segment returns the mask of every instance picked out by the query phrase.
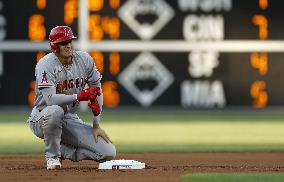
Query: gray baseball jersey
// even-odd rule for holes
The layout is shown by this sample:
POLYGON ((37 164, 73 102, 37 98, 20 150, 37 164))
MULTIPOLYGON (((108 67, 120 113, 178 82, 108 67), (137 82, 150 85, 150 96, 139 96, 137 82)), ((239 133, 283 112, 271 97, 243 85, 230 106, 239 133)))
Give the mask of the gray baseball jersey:
MULTIPOLYGON (((83 90, 86 84, 95 84, 100 81, 101 76, 96 68, 92 58, 88 53, 81 51, 73 51, 72 60, 72 64, 67 66, 63 66, 60 62, 58 58, 54 53, 50 53, 43 57, 38 63, 36 67, 35 73, 36 79, 36 91, 35 106, 39 109, 43 109, 48 105, 44 99, 40 89, 45 88, 56 87, 56 94, 64 94, 68 95, 77 94, 78 92, 83 90)), ((66 112, 73 113, 77 111, 78 107, 78 103, 76 102, 67 106, 63 106, 66 112)))
MULTIPOLYGON (((89 125, 85 123, 74 113, 78 107, 75 94, 83 90, 86 84, 92 87, 96 86, 100 86, 101 75, 96 68, 92 58, 90 57, 88 53, 80 51, 74 51, 72 57, 73 63, 66 67, 61 64, 57 56, 53 53, 48 54, 40 60, 36 67, 35 73, 36 77, 36 98, 35 105, 28 120, 29 125, 34 134, 40 138, 44 139, 45 145, 45 159, 62 157, 75 161, 79 161, 85 159, 100 160, 107 156, 115 156, 116 152, 114 145, 103 140, 102 137, 96 144, 93 134, 93 128, 89 125), (50 103, 49 99, 54 97, 55 94, 58 97, 50 103), (46 90, 52 90, 50 93, 46 90), (55 102, 61 104, 53 104, 55 102), (68 103, 67 107, 64 103, 68 103), (75 104, 68 104, 73 102, 75 104)), ((100 115, 94 118, 93 123, 98 123, 100 115)), ((102 94, 97 99, 102 107, 102 94)))

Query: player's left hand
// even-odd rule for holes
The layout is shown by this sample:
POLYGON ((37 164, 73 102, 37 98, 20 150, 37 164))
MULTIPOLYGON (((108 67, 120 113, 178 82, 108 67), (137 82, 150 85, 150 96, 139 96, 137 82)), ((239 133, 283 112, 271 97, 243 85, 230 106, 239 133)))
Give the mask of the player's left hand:
POLYGON ((98 126, 94 126, 93 129, 93 133, 96 144, 98 141, 98 136, 100 136, 108 143, 112 143, 112 142, 105 131, 97 125, 98 126))

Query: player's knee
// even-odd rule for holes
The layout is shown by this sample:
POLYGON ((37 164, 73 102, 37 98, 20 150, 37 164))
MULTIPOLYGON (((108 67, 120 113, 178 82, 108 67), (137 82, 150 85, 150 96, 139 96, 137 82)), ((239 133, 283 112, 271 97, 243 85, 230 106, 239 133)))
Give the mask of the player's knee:
POLYGON ((103 162, 115 159, 115 156, 105 156, 99 160, 96 161, 98 162, 103 162))
POLYGON ((115 156, 105 156, 104 159, 104 161, 107 161, 115 159, 115 156))
POLYGON ((46 109, 45 113, 44 114, 44 120, 47 121, 49 126, 56 125, 60 124, 63 119, 64 115, 64 111, 63 110, 60 106, 56 105, 51 105, 53 106, 48 106, 46 109))
POLYGON ((105 155, 104 160, 111 160, 115 158, 116 156, 116 149, 114 145, 112 144, 111 143, 109 148, 104 155, 104 157, 105 155))

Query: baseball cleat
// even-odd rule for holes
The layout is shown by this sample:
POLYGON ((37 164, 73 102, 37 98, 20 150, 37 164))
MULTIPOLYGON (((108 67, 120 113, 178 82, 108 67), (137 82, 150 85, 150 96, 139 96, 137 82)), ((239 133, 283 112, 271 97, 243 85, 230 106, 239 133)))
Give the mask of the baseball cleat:
POLYGON ((60 169, 61 168, 61 164, 59 159, 57 157, 56 159, 50 158, 51 159, 47 159, 47 170, 49 170, 60 169))

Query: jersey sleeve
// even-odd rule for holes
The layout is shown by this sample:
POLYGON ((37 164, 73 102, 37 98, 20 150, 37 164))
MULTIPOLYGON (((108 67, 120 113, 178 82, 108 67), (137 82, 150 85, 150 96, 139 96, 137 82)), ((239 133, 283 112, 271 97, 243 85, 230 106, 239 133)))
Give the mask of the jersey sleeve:
POLYGON ((35 71, 36 82, 39 89, 52 87, 56 87, 56 82, 55 73, 50 65, 43 61, 40 61, 37 65, 35 71))

